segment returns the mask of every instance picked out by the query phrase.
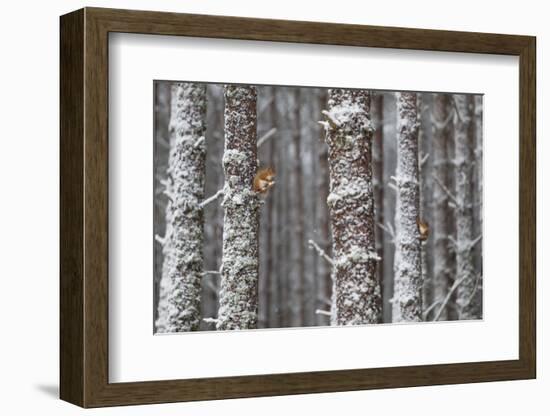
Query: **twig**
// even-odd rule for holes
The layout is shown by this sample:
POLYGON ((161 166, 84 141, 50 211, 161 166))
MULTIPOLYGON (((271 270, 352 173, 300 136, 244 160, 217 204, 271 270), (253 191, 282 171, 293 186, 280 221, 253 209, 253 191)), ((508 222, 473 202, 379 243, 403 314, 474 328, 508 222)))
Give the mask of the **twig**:
POLYGON ((455 110, 457 117, 460 123, 461 122, 463 121, 462 114, 461 116, 460 111, 456 102, 456 99, 453 95, 452 103, 453 101, 453 106, 455 110))
POLYGON ((166 237, 161 237, 160 235, 156 234, 155 233, 154 239, 155 237, 155 241, 161 244, 161 246, 165 246, 164 245, 166 241, 166 237))
POLYGON ((205 141, 205 136, 202 136, 198 139, 197 139, 193 146, 195 148, 196 148, 200 145, 205 141))
POLYGON ((325 251, 312 240, 311 239, 307 241, 311 249, 315 249, 317 251, 318 255, 325 259, 332 267, 334 267, 334 263, 333 259, 328 256, 325 251))
POLYGON ((320 315, 329 316, 329 317, 331 316, 331 312, 330 311, 320 310, 322 309, 317 309, 315 312, 315 314, 320 315))
POLYGON ((429 158, 429 153, 426 153, 421 159, 419 165, 420 163, 420 167, 423 167, 429 158))
POLYGON ((201 274, 204 276, 209 275, 221 275, 221 272, 219 271, 214 270, 210 270, 209 271, 205 271, 201 274))
POLYGON ((429 314, 437 305, 441 304, 441 300, 437 300, 431 305, 423 312, 424 318, 425 319, 429 314))
POLYGON ((270 138, 277 132, 277 128, 273 127, 275 128, 272 128, 261 137, 257 140, 257 147, 260 147, 270 138))
POLYGON ((376 225, 386 232, 392 239, 393 241, 395 238, 395 233, 390 223, 388 222, 386 226, 385 225, 381 223, 377 223, 376 225))
POLYGON ((204 208, 204 207, 218 198, 224 194, 223 188, 219 190, 213 195, 201 202, 199 205, 200 208, 204 208))
POLYGON ((441 181, 437 176, 437 175, 434 174, 433 177, 435 181, 442 189, 445 193, 453 202, 456 206, 460 206, 456 198, 451 192, 441 181))
POLYGON ((479 235, 479 236, 470 242, 469 250, 473 249, 482 238, 482 235, 479 235))
POLYGON ((476 276, 475 284, 471 294, 470 295, 467 301, 464 305, 461 306, 461 311, 465 306, 469 305, 476 293, 478 288, 479 282, 481 279, 481 274, 478 273, 476 276))
POLYGON ((444 299, 433 320, 434 321, 438 321, 443 311, 450 299, 452 295, 452 294, 465 279, 465 277, 460 278, 462 279, 456 280, 444 299))

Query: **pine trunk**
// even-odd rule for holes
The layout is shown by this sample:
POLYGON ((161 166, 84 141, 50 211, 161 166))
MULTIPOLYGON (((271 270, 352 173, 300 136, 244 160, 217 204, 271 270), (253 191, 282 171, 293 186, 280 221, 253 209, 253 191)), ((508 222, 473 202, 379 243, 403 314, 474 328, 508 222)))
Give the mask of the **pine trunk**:
MULTIPOLYGON (((434 261, 434 299, 442 303, 447 295, 450 288, 450 258, 449 253, 452 230, 448 219, 451 214, 449 197, 444 189, 451 190, 451 186, 449 170, 450 165, 447 150, 448 143, 451 139, 450 123, 451 111, 451 97, 447 94, 436 94, 434 98, 432 123, 433 139, 433 158, 434 174, 436 181, 433 191, 434 206, 433 225, 433 231, 434 249, 433 253, 434 261)), ((448 311, 445 307, 439 314, 439 319, 444 321, 448 319, 448 311)), ((439 311, 439 306, 434 309, 439 311)))
POLYGON ((377 256, 375 250, 374 217, 374 205, 371 156, 372 128, 370 120, 370 96, 368 92, 358 90, 330 89, 326 124, 326 136, 329 152, 330 191, 327 201, 329 208, 333 239, 334 272, 333 301, 331 324, 336 325, 346 325, 379 323, 381 316, 381 293, 376 271, 377 256))
POLYGON ((478 278, 474 266, 473 241, 473 204, 472 185, 474 177, 474 155, 473 150, 474 132, 473 127, 474 99, 473 95, 455 95, 457 111, 455 129, 456 197, 456 227, 457 231, 456 246, 457 279, 460 283, 457 289, 457 297, 456 301, 459 313, 459 319, 463 320, 480 318, 481 309, 481 293, 478 289, 478 278))
POLYGON ((166 193, 169 199, 166 211, 166 229, 163 248, 164 260, 156 327, 158 332, 179 332, 197 330, 200 323, 200 309, 201 279, 203 271, 203 210, 200 205, 204 198, 205 176, 205 143, 204 138, 206 127, 206 85, 187 83, 178 83, 173 90, 172 103, 171 126, 175 131, 169 155, 168 180, 166 184, 166 193))
POLYGON ((419 185, 418 162, 418 131, 416 93, 397 93, 398 126, 398 137, 397 167, 395 180, 397 187, 397 200, 395 220, 395 239, 396 249, 394 263, 394 295, 392 300, 393 310, 393 322, 412 321, 422 321, 422 293, 421 250, 420 237, 417 223, 419 215, 419 185))
POLYGON ((225 147, 223 162, 225 180, 223 201, 224 215, 223 247, 220 295, 220 304, 217 321, 217 330, 250 329, 257 327, 259 249, 258 245, 259 223, 259 198, 252 188, 253 180, 257 171, 256 92, 255 87, 246 87, 229 85, 224 87, 225 109, 225 147))

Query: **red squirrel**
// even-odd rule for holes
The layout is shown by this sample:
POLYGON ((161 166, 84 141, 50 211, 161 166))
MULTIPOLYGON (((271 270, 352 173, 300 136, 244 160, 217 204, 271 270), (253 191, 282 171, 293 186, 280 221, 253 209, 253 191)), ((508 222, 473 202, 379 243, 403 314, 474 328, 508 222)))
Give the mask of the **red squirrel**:
POLYGON ((275 184, 275 173, 272 168, 268 167, 269 168, 263 168, 258 171, 254 178, 253 184, 253 188, 255 192, 266 195, 271 187, 275 184))

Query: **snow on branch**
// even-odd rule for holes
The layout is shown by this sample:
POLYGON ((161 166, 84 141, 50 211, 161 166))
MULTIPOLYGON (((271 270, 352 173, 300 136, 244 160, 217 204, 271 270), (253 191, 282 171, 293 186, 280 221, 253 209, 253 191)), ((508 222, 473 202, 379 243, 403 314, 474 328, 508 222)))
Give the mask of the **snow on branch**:
POLYGON ((258 149, 260 147, 277 132, 277 128, 273 127, 275 128, 272 128, 261 137, 257 140, 257 145, 258 149))
POLYGON ((315 249, 317 251, 318 255, 325 259, 332 267, 334 267, 334 263, 333 259, 329 257, 323 249, 312 240, 310 240, 312 239, 308 240, 308 244, 311 249, 315 249))
MULTIPOLYGON (((328 123, 329 126, 333 128, 337 128, 341 127, 341 123, 335 118, 332 113, 326 110, 322 110, 322 114, 327 118, 327 122, 323 122, 326 123, 328 123)), ((327 125, 325 124, 323 124, 325 127, 326 129, 327 125)))
POLYGON ((208 318, 203 318, 203 321, 206 323, 212 324, 216 324, 219 320, 215 318, 207 317, 208 318))
POLYGON ((210 270, 209 271, 205 271, 201 274, 204 276, 209 275, 221 275, 221 272, 219 271, 214 270, 210 270))
POLYGON ((164 245, 166 241, 166 237, 161 237, 160 235, 156 234, 155 234, 154 238, 156 242, 158 242, 161 246, 165 246, 164 245))
POLYGON ((317 309, 315 312, 315 314, 319 315, 328 316, 330 317, 331 316, 331 312, 330 311, 320 310, 322 309, 317 309))
POLYGON ((223 196, 224 192, 223 188, 219 190, 215 193, 215 194, 206 199, 202 202, 199 205, 200 208, 203 208, 210 203, 214 201, 220 197, 223 196))

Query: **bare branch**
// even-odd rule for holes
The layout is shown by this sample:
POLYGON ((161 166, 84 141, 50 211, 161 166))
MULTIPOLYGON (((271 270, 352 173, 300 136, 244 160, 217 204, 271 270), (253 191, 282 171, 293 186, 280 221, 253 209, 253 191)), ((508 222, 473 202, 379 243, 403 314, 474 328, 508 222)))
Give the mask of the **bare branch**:
POLYGON ((443 311, 450 299, 453 293, 458 287, 465 279, 464 276, 463 278, 456 280, 444 299, 433 320, 434 321, 438 321, 443 311))
POLYGON ((431 305, 423 312, 424 318, 425 319, 434 308, 440 304, 441 304, 442 301, 441 300, 437 300, 431 305))
POLYGON ((195 148, 196 148, 202 144, 205 140, 205 136, 202 136, 198 139, 197 139, 193 146, 195 148))
POLYGON ((392 239, 392 243, 395 238, 395 234, 393 229, 389 223, 388 221, 387 226, 381 223, 376 223, 377 226, 387 233, 392 239))
POLYGON ((421 159, 419 163, 420 167, 423 167, 429 158, 429 153, 426 153, 421 159))
POLYGON ((224 191, 223 188, 219 190, 216 193, 202 202, 199 205, 200 208, 203 208, 210 203, 214 201, 223 195, 224 191))
POLYGON ((277 132, 277 128, 273 127, 275 128, 272 128, 261 137, 257 140, 257 145, 258 149, 260 147, 270 138, 277 132))
POLYGON ((334 267, 334 263, 333 259, 328 256, 325 251, 312 240, 308 240, 308 245, 309 245, 311 249, 315 249, 317 251, 318 255, 325 259, 332 267, 334 267))
POLYGON ((470 250, 474 248, 481 240, 482 239, 482 235, 479 235, 479 236, 470 242, 469 248, 470 250))
POLYGON ((442 189, 445 193, 452 201, 455 205, 456 206, 460 206, 456 198, 452 193, 442 182, 437 176, 437 175, 434 174, 433 177, 435 181, 442 189))

